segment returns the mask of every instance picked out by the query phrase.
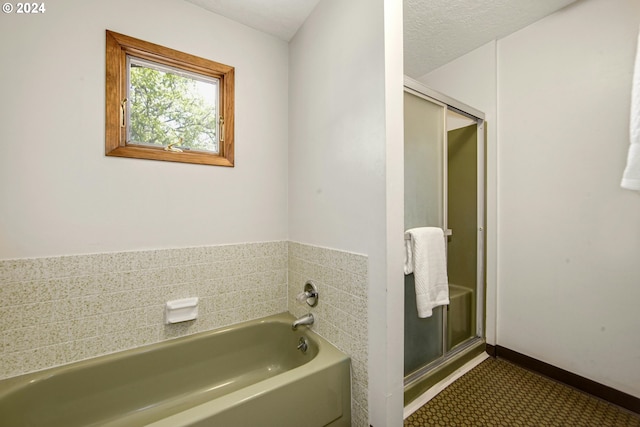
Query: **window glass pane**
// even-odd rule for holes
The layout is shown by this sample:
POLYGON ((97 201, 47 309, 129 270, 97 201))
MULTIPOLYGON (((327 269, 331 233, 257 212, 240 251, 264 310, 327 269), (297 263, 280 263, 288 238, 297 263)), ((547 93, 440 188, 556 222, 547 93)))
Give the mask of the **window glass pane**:
POLYGON ((129 82, 128 89, 128 134, 127 143, 163 146, 176 143, 175 147, 184 150, 193 150, 219 153, 218 125, 219 87, 219 80, 145 60, 128 56, 127 65, 129 82))

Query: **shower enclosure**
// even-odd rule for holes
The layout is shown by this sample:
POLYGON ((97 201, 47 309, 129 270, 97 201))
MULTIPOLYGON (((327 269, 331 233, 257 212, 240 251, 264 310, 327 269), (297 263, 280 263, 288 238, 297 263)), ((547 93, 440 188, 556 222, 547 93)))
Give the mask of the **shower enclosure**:
POLYGON ((450 305, 434 308, 432 317, 418 318, 413 274, 405 275, 405 346, 404 350, 405 404, 410 401, 484 349, 483 313, 484 309, 484 114, 406 77, 404 99, 405 143, 404 163, 405 175, 405 229, 428 226, 439 227, 445 231, 447 251, 447 271, 449 282, 450 305))

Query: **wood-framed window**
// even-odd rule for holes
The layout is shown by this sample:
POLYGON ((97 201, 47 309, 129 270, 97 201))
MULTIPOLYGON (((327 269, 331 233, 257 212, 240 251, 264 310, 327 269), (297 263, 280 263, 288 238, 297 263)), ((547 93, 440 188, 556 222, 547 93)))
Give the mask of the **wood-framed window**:
POLYGON ((234 67, 106 30, 106 106, 105 151, 107 156, 112 156, 225 166, 234 166, 234 67))

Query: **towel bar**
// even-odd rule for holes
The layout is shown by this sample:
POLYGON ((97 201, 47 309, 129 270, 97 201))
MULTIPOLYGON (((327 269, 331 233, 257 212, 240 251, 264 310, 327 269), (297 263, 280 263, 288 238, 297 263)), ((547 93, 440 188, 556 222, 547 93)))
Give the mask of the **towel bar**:
MULTIPOLYGON (((453 232, 451 229, 447 229, 445 230, 444 231, 444 235, 447 236, 452 236, 453 232)), ((410 234, 409 236, 406 232, 404 235, 404 240, 410 240, 410 234)))

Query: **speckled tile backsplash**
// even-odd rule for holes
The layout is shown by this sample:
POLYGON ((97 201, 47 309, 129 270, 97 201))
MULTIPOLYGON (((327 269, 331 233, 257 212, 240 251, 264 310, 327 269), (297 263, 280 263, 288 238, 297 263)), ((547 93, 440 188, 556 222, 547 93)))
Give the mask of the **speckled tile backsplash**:
POLYGON ((310 312, 314 313, 316 319, 312 329, 343 351, 351 356, 352 362, 352 426, 361 427, 369 426, 368 417, 368 262, 367 256, 292 242, 289 242, 289 282, 288 301, 289 311, 297 317, 310 312), (305 304, 297 303, 296 296, 302 291, 306 280, 311 280, 316 284, 320 296, 318 305, 312 308, 305 304))
POLYGON ((292 242, 279 241, 215 246, 26 259, 0 260, 0 379, 198 332, 287 311, 298 317, 310 311, 317 317, 312 329, 352 357, 352 426, 368 426, 368 306, 368 260, 366 256, 292 242), (164 306, 167 300, 199 296, 198 320, 170 325, 164 325, 164 306), (307 280, 313 280, 320 292, 319 304, 313 308, 297 303, 296 298, 307 280))
POLYGON ((0 379, 180 336, 287 311, 287 241, 216 246, 27 259, 0 260, 0 379), (197 320, 173 325, 164 325, 164 305, 167 300, 199 296, 199 315, 197 320), (256 294, 266 297, 255 299, 256 294))

